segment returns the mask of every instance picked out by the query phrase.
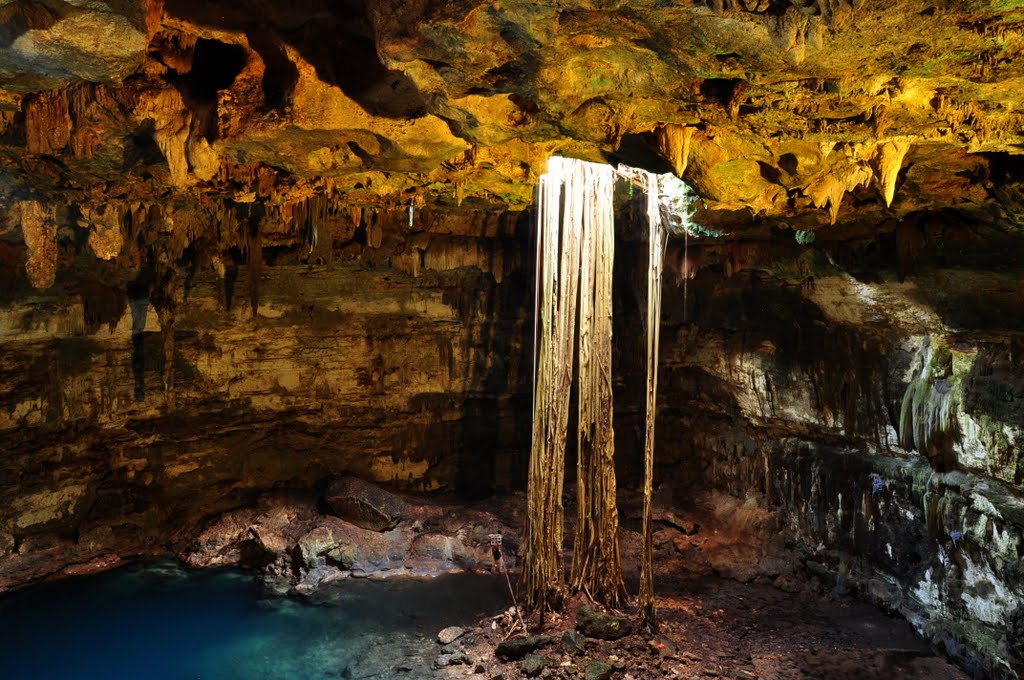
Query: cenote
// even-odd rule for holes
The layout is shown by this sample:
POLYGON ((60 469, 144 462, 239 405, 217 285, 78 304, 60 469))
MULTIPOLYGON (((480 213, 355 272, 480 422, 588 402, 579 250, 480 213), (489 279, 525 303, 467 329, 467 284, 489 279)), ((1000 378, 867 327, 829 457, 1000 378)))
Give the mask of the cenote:
POLYGON ((585 680, 895 678, 1024 680, 1024 0, 0 0, 0 678, 389 678, 585 680))
POLYGON ((320 588, 313 599, 263 597, 260 581, 253 573, 234 569, 187 570, 170 561, 42 584, 0 597, 0 655, 3 659, 2 677, 14 680, 136 680, 210 680, 350 678, 429 678, 437 649, 437 626, 471 622, 501 606, 504 583, 491 576, 461 574, 425 579, 370 580, 350 579, 320 588))

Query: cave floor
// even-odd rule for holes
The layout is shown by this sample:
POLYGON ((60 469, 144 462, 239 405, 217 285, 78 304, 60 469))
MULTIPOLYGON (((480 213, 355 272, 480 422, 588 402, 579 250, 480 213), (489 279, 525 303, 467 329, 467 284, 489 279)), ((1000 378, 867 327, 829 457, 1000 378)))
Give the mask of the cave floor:
MULTIPOLYGON (((543 660, 544 668, 533 676, 524 671, 523 661, 498 662, 493 651, 503 639, 522 634, 510 613, 483 620, 453 645, 467 654, 470 663, 438 669, 439 678, 470 677, 509 680, 528 677, 600 679, 600 674, 587 675, 587 667, 593 660, 613 667, 612 680, 651 680, 659 678, 814 679, 962 679, 970 677, 917 636, 909 623, 857 599, 842 586, 807 573, 783 543, 769 512, 752 502, 712 492, 693 497, 691 507, 655 511, 655 587, 660 626, 658 634, 634 633, 616 641, 587 640, 585 653, 570 654, 559 638, 574 626, 577 608, 590 603, 576 595, 561 614, 549 615, 542 630, 536 627, 529 634, 553 636, 553 642, 532 652, 543 660)), ((621 507, 620 542, 627 591, 637 593, 642 550, 639 500, 634 493, 621 507)), ((519 524, 518 503, 500 509, 519 524)), ((572 536, 572 511, 569 507, 567 536, 572 536)))
MULTIPOLYGON (((928 678, 938 680, 967 678, 963 671, 935 653, 912 630, 907 621, 887 616, 869 605, 848 597, 834 598, 787 592, 770 585, 743 583, 714 576, 683 575, 668 582, 662 577, 659 581, 658 608, 661 626, 657 635, 636 633, 616 641, 587 640, 585 654, 568 654, 558 638, 573 625, 575 608, 581 605, 582 599, 573 601, 563 615, 550 617, 542 634, 554 636, 555 642, 534 652, 544 660, 545 669, 539 677, 583 678, 591 661, 606 663, 616 670, 612 678, 642 680, 659 678, 816 679, 830 678, 887 679, 928 678)), ((439 669, 440 678, 477 677, 512 679, 530 677, 519 660, 501 664, 494 660, 493 648, 506 637, 511 617, 507 615, 485 620, 471 631, 462 647, 477 664, 439 669)))

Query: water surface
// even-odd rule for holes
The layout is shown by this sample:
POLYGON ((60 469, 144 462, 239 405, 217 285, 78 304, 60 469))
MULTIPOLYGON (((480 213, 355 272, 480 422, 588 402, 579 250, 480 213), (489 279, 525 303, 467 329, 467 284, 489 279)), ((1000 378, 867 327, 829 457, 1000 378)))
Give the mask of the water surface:
POLYGON ((312 602, 287 599, 262 599, 259 582, 253 575, 233 570, 186 571, 173 564, 161 563, 39 585, 0 597, 0 676, 17 680, 137 680, 315 680, 319 678, 431 678, 430 666, 437 653, 436 632, 447 625, 466 624, 506 606, 505 582, 485 575, 450 575, 427 580, 397 580, 378 582, 350 579, 323 589, 312 602))

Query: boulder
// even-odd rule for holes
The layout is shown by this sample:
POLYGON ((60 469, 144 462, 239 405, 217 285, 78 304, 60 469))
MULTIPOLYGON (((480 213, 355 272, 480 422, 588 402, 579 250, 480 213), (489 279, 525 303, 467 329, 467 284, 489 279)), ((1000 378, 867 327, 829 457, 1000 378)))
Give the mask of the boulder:
POLYGON ((301 536, 312 527, 318 515, 313 500, 305 495, 280 492, 265 494, 258 499, 257 507, 247 507, 225 513, 204 528, 180 557, 189 565, 195 567, 210 567, 243 564, 262 565, 278 557, 288 554, 301 536))
POLYGON ((403 517, 405 510, 405 503, 401 498, 372 484, 351 476, 346 476, 334 480, 329 484, 324 499, 335 515, 360 527, 374 531, 386 531, 394 528, 403 517))
POLYGON ((586 640, 584 636, 575 630, 566 630, 561 637, 561 645, 564 653, 573 656, 579 656, 585 653, 585 646, 586 640))
POLYGON ((251 534, 260 548, 273 555, 282 555, 288 552, 296 543, 316 522, 319 517, 315 504, 314 499, 303 494, 294 494, 286 492, 273 492, 262 495, 257 501, 260 511, 254 519, 250 529, 251 534))
POLYGON ((522 661, 521 668, 524 675, 531 678, 539 676, 545 667, 544 659, 538 655, 530 654, 522 661))
POLYGON ((455 626, 451 626, 443 629, 438 633, 438 642, 443 645, 447 645, 450 644, 465 634, 465 629, 455 626))
POLYGON ((577 618, 576 629, 587 637, 605 640, 616 640, 632 633, 632 625, 628 619, 600 612, 594 609, 582 606, 577 612, 577 618))
POLYGON ((590 661, 585 668, 584 676, 585 680, 610 680, 615 670, 611 665, 597 661, 590 661))
POLYGON ((295 587, 295 591, 301 594, 308 595, 324 585, 348 578, 350 573, 333 566, 320 566, 304 572, 302 578, 295 587))
POLYGON ((352 568, 358 555, 356 546, 346 542, 334 532, 330 526, 321 525, 314 528, 298 540, 297 547, 302 560, 302 564, 308 569, 313 569, 326 565, 329 557, 334 562, 348 569, 352 568))
POLYGON ((253 508, 244 508, 226 513, 207 526, 193 541, 189 550, 181 555, 182 560, 190 567, 213 567, 238 564, 242 561, 242 554, 247 545, 256 545, 251 529, 258 511, 253 508))
POLYGON ((515 638, 501 642, 496 648, 495 653, 498 659, 504 662, 520 659, 537 649, 552 643, 554 638, 547 636, 534 636, 525 638, 515 638))
POLYGON ((437 562, 456 562, 465 566, 476 566, 479 561, 475 551, 456 536, 450 536, 434 533, 417 535, 413 545, 413 552, 418 557, 437 562))
POLYGON ((312 569, 326 565, 332 565, 355 572, 353 576, 368 575, 384 570, 396 569, 402 565, 411 548, 412 532, 399 530, 380 532, 363 529, 335 516, 322 517, 319 524, 297 540, 297 552, 305 568, 312 569))

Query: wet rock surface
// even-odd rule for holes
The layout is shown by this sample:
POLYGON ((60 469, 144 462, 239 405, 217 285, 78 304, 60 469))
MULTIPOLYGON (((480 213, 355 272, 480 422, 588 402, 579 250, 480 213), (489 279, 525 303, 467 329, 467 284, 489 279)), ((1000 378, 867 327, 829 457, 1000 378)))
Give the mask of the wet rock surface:
MULTIPOLYGON (((705 507, 710 514, 731 517, 798 555, 796 562, 761 558, 761 539, 739 541, 720 550, 706 549, 706 569, 741 581, 770 582, 789 592, 807 590, 806 572, 838 597, 859 596, 907 618, 925 638, 937 643, 973 673, 994 677, 1016 677, 1024 661, 1010 646, 1012 616, 1024 601, 1017 554, 1024 537, 1017 416, 991 403, 993 389, 1013 404, 1020 370, 1009 365, 1005 348, 1015 333, 989 315, 987 302, 970 303, 987 275, 976 259, 989 245, 963 251, 964 265, 954 276, 945 263, 952 245, 927 235, 917 253, 914 283, 900 283, 899 261, 848 262, 845 267, 817 256, 836 253, 837 243, 810 250, 789 264, 771 263, 731 245, 732 260, 706 250, 685 255, 691 266, 713 261, 735 269, 721 280, 700 273, 684 286, 690 302, 684 306, 678 285, 665 295, 678 342, 663 361, 674 376, 672 401, 685 405, 661 416, 692 436, 677 449, 665 447, 662 462, 678 503, 692 506, 712 488, 726 493, 705 507)), ((655 542, 697 554, 716 538, 703 527, 691 539, 679 517, 664 515, 655 542)))
MULTIPOLYGON (((387 578, 399 576, 434 576, 444 573, 498 570, 487 537, 493 533, 512 533, 512 529, 493 514, 463 508, 455 515, 451 505, 411 502, 360 481, 346 485, 356 495, 356 508, 366 497, 386 498, 391 507, 401 506, 404 518, 388 530, 371 530, 331 515, 320 515, 317 497, 298 493, 274 493, 261 496, 256 506, 233 511, 211 522, 194 540, 186 544, 180 555, 188 566, 203 567, 234 565, 257 567, 264 570, 267 588, 273 592, 311 595, 332 582, 350 578, 387 578), (446 547, 437 551, 417 550, 417 544, 426 536, 446 547), (451 520, 458 516, 458 528, 453 530, 451 520)), ((441 630, 442 644, 452 643, 464 632, 457 628, 441 630)), ((340 486, 330 485, 327 494, 337 503, 340 486)), ((517 555, 507 551, 505 561, 515 568, 517 555)))

